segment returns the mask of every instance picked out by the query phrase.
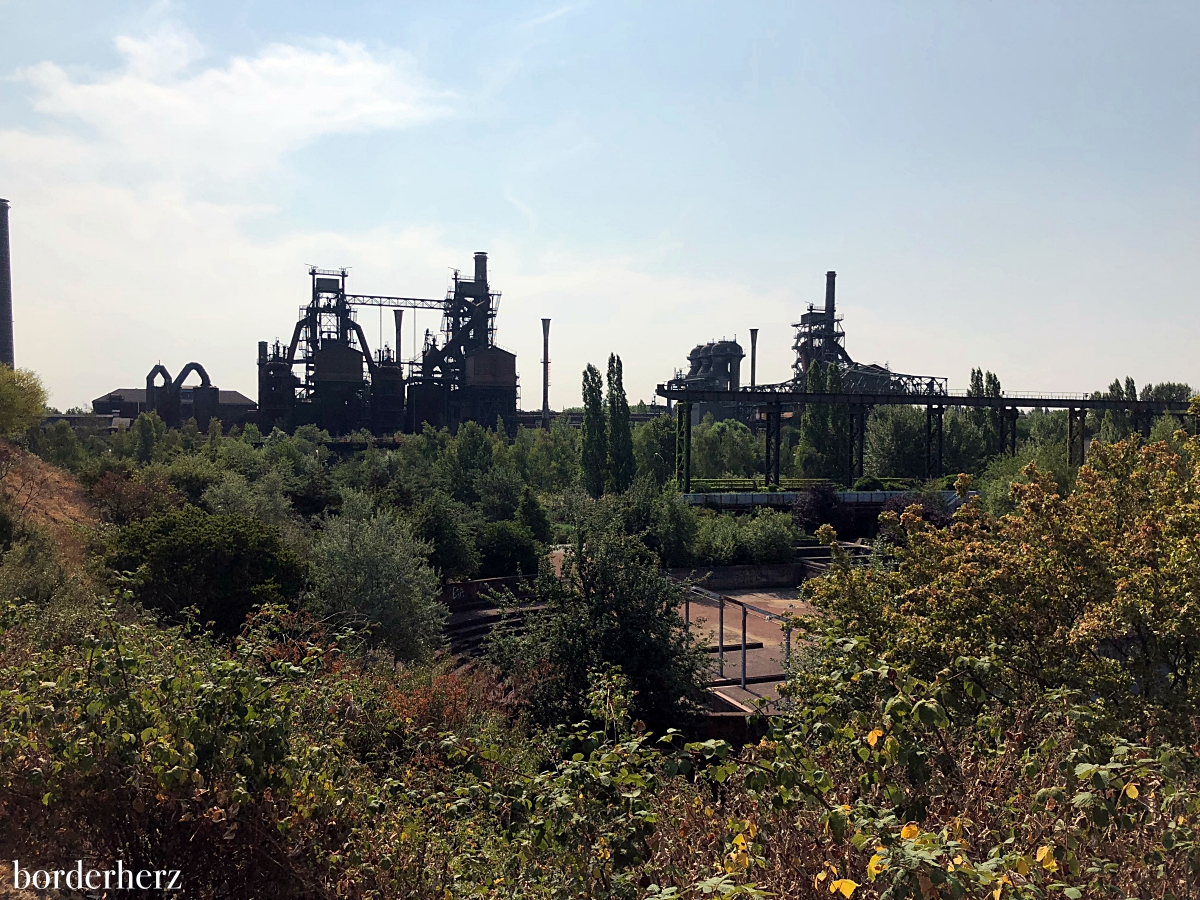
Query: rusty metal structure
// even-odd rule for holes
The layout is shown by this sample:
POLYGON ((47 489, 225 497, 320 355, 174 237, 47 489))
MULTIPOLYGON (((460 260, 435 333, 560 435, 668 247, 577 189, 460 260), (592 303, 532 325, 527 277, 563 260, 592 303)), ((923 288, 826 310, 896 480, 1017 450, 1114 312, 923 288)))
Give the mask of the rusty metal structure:
POLYGON ((365 428, 378 435, 402 431, 418 432, 426 424, 454 429, 469 419, 493 428, 501 417, 508 429, 515 426, 518 387, 515 355, 495 344, 495 322, 500 296, 488 283, 486 252, 475 253, 473 278, 454 270, 450 289, 442 300, 393 296, 352 294, 347 291, 348 269, 309 269, 313 289, 309 303, 302 308, 289 344, 259 342, 259 424, 265 429, 280 427, 286 430, 312 423, 336 436, 365 428), (438 335, 427 330, 419 355, 405 362, 399 355, 403 309, 441 309, 443 321, 438 335), (356 313, 362 306, 394 309, 397 349, 385 345, 372 352, 356 313))
MULTIPOLYGON (((675 375, 667 384, 674 389, 736 391, 740 390, 741 362, 746 356, 739 342, 723 339, 696 345, 688 355, 688 371, 676 370, 675 375)), ((698 423, 706 413, 711 413, 717 418, 742 418, 743 408, 726 404, 699 403, 692 408, 692 415, 698 423)))
POLYGON ((818 364, 824 368, 837 365, 843 390, 849 393, 881 393, 892 392, 930 394, 946 394, 948 380, 942 377, 910 375, 893 372, 884 365, 855 363, 845 348, 845 334, 841 317, 837 315, 835 294, 836 272, 830 270, 826 275, 825 306, 820 310, 809 304, 799 323, 794 323, 796 334, 793 346, 796 354, 791 385, 798 390, 805 390, 812 365, 818 364))

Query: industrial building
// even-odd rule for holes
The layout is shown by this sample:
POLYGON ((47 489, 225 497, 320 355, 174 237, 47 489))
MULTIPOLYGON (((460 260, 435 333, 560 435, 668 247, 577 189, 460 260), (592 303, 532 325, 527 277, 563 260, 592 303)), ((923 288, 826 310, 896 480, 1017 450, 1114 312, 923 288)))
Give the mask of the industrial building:
POLYGON ((946 394, 948 380, 940 377, 907 375, 893 372, 885 366, 856 363, 845 349, 845 332, 842 326, 842 317, 837 315, 835 294, 836 272, 830 270, 826 275, 826 288, 824 308, 818 310, 810 303, 799 323, 795 323, 796 335, 793 347, 796 353, 791 384, 796 390, 807 390, 809 370, 816 363, 825 368, 835 364, 840 370, 842 390, 849 393, 882 393, 893 392, 935 394, 946 394))
MULTIPOLYGON (((688 355, 688 371, 678 370, 668 384, 671 389, 715 390, 736 391, 740 389, 741 375, 741 362, 746 356, 737 340, 722 340, 697 345, 688 355)), ((721 403, 695 403, 692 408, 693 423, 698 423, 709 412, 717 419, 742 418, 749 413, 749 408, 742 409, 721 403)))
POLYGON ((177 428, 192 418, 203 430, 214 417, 220 420, 225 429, 255 420, 257 408, 255 402, 236 391, 220 390, 212 384, 206 371, 199 363, 191 362, 186 365, 174 379, 161 363, 153 367, 147 376, 145 388, 123 388, 112 391, 92 401, 93 413, 100 416, 110 416, 115 419, 134 420, 143 412, 155 412, 167 426, 177 428), (201 378, 201 384, 191 386, 183 384, 193 372, 201 378))
MULTIPOLYGON (((838 367, 843 393, 898 393, 942 395, 947 393, 947 380, 941 377, 908 375, 891 371, 886 365, 856 363, 845 348, 846 335, 836 308, 836 273, 830 270, 826 275, 825 303, 821 309, 810 303, 795 327, 793 377, 780 384, 756 385, 756 350, 758 329, 751 329, 751 389, 807 391, 812 367, 818 365, 826 370, 831 366, 838 367)), ((738 391, 740 387, 740 362, 746 356, 737 341, 723 340, 696 346, 688 355, 689 367, 686 373, 678 369, 664 387, 669 391, 738 391)), ((692 403, 693 424, 710 412, 717 418, 749 419, 755 410, 752 404, 707 400, 692 403)))
POLYGON ((348 270, 309 269, 312 283, 311 301, 302 309, 289 344, 259 342, 259 419, 264 431, 278 426, 286 430, 311 422, 337 436, 364 428, 378 435, 403 431, 419 432, 425 424, 453 429, 469 419, 493 428, 499 416, 509 429, 515 428, 518 391, 516 355, 495 344, 495 319, 500 296, 488 283, 487 254, 479 251, 474 257, 473 278, 454 270, 451 286, 442 300, 347 293, 348 270), (441 309, 442 323, 439 334, 427 331, 419 356, 405 362, 387 345, 372 351, 356 316, 357 309, 371 306, 393 308, 398 349, 404 309, 441 309))

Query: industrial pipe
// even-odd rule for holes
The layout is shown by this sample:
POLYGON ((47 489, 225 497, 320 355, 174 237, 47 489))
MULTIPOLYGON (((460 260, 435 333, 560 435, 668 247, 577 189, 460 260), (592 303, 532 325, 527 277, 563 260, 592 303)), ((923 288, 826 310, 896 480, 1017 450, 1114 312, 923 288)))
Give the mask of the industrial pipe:
MULTIPOLYGON (((179 374, 173 382, 176 387, 182 387, 186 378, 191 372, 195 372, 201 376, 201 387, 210 387, 211 383, 208 374, 201 364, 194 362, 189 362, 179 374)), ((163 369, 164 375, 167 370, 163 369)))
POLYGON ((9 204, 7 200, 0 198, 0 364, 15 368, 11 279, 9 224, 8 216, 9 204))
POLYGON ((750 382, 750 386, 753 390, 756 384, 756 348, 758 332, 757 328, 750 329, 751 347, 750 382))
POLYGON ((376 364, 370 353, 368 343, 361 325, 356 321, 350 320, 349 324, 351 325, 357 335, 361 345, 361 349, 367 363, 370 374, 374 378, 376 374, 376 364))
POLYGON ((550 426, 549 388, 550 370, 549 344, 550 318, 542 318, 544 345, 542 365, 543 365, 543 393, 542 416, 542 429, 548 431, 550 426))
POLYGON ((826 275, 827 281, 826 285, 825 312, 830 330, 834 329, 835 319, 835 287, 836 271, 828 271, 826 275))

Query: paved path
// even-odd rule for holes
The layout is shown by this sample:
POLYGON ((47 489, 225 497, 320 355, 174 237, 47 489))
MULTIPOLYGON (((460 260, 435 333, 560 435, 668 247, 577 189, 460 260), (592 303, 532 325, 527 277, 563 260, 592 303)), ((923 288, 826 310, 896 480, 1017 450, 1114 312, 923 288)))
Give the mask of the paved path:
MULTIPOLYGON (((779 623, 749 611, 746 618, 746 644, 762 643, 762 648, 748 649, 746 655, 746 673, 749 678, 783 673, 784 666, 784 635, 779 623)), ((799 588, 749 589, 723 591, 724 596, 739 600, 774 614, 804 614, 814 612, 810 605, 799 600, 799 588)), ((725 604, 725 655, 724 678, 739 678, 741 674, 741 608, 733 604, 725 604)), ((767 713, 774 710, 781 678, 764 683, 717 688, 725 697, 752 708, 760 701, 765 703, 767 713)), ((718 604, 699 600, 693 595, 691 613, 693 623, 708 645, 717 645, 718 604)), ((715 653, 712 677, 721 677, 715 653)))

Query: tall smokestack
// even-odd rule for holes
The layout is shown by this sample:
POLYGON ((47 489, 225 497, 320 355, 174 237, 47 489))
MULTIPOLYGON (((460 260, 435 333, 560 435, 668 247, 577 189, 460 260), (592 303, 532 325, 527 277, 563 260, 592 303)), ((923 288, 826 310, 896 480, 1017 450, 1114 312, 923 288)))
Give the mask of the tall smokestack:
POLYGON ((757 328, 750 329, 751 346, 750 369, 750 387, 754 388, 756 384, 756 348, 758 332, 757 328))
POLYGON ((826 285, 825 311, 830 331, 833 330, 835 321, 835 287, 836 271, 828 271, 826 275, 827 280, 826 285))
POLYGON ((7 200, 0 198, 0 363, 15 369, 12 302, 9 229, 8 215, 9 205, 7 200))
POLYGON ((474 279, 475 283, 483 285, 487 283, 487 252, 477 252, 474 254, 475 270, 475 274, 474 279))
POLYGON ((401 361, 401 341, 403 313, 402 309, 394 309, 395 331, 395 360, 398 365, 401 361))
POLYGON ((544 346, 542 363, 543 367, 543 393, 542 416, 542 429, 548 431, 550 426, 549 383, 550 364, 549 347, 550 318, 542 318, 544 346))

